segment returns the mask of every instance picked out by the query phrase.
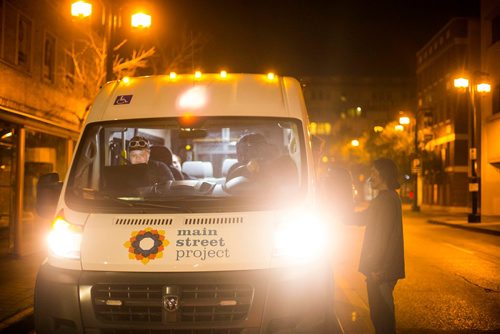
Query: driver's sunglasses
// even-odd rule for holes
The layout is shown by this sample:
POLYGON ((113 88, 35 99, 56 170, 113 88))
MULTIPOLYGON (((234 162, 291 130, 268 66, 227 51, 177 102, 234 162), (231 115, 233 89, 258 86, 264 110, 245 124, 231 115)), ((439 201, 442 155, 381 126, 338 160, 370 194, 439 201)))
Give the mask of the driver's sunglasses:
POLYGON ((144 140, 133 140, 135 141, 130 141, 129 145, 129 149, 132 148, 149 148, 148 142, 144 140))

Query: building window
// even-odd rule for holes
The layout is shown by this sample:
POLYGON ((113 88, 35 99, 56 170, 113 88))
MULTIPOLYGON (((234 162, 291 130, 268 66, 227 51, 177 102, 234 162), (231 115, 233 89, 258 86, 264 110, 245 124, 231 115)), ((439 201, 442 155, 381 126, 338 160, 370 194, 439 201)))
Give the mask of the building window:
POLYGON ((493 92, 493 104, 492 113, 495 114, 499 114, 500 112, 500 85, 496 85, 493 92))
POLYGON ((51 34, 46 33, 44 38, 43 57, 43 79, 52 83, 54 82, 55 70, 55 39, 51 34))
POLYGON ((500 15, 492 19, 492 44, 500 40, 500 15))
POLYGON ((75 66, 72 55, 70 53, 66 53, 65 56, 65 72, 64 79, 66 87, 67 88, 72 88, 74 84, 75 76, 75 66))
POLYGON ((25 16, 19 13, 19 12, 13 5, 6 1, 2 1, 0 5, 3 15, 1 16, 2 20, 2 35, 3 51, 2 58, 6 61, 13 65, 16 65, 25 70, 29 70, 30 68, 31 49, 32 41, 32 22, 25 16))
POLYGON ((30 20, 22 15, 19 15, 18 21, 18 25, 17 40, 18 41, 17 48, 17 64, 27 70, 29 70, 29 63, 31 51, 32 28, 32 24, 30 20))

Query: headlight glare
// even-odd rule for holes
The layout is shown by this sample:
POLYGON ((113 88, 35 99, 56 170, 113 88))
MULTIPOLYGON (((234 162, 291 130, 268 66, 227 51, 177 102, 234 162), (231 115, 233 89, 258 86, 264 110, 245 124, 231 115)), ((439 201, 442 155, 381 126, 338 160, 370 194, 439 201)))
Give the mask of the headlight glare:
POLYGON ((327 243, 328 233, 323 221, 316 214, 308 213, 290 215, 287 220, 278 225, 274 235, 274 250, 273 255, 276 257, 285 257, 300 260, 312 260, 317 258, 324 254, 327 250, 327 243))
POLYGON ((81 226, 71 224, 59 215, 52 224, 51 230, 48 236, 48 246, 49 250, 54 256, 71 259, 80 259, 80 248, 82 237, 82 230, 81 226))

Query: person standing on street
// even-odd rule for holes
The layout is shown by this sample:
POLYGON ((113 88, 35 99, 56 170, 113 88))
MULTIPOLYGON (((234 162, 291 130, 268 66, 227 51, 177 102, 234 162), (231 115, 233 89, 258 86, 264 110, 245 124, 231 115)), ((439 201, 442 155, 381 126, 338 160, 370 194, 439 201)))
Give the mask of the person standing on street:
POLYGON ((398 180, 398 168, 392 159, 382 158, 374 161, 371 172, 370 182, 373 189, 378 191, 378 195, 372 201, 366 210, 354 213, 352 224, 366 226, 359 267, 359 271, 366 276, 367 288, 371 319, 377 334, 387 334, 396 333, 396 325, 393 292, 398 279, 405 278, 404 250, 401 201, 399 195, 395 190, 400 187, 398 180))

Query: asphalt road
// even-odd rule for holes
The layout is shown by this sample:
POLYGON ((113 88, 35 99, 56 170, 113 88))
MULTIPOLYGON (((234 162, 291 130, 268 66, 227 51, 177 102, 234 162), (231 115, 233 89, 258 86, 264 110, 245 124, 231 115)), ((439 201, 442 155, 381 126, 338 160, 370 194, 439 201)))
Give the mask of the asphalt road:
MULTIPOLYGON (((398 333, 500 333, 500 237, 438 225, 427 224, 427 215, 405 212, 404 225, 406 271, 407 278, 398 282, 395 292, 397 325, 398 333)), ((346 334, 353 333, 372 333, 373 329, 370 322, 363 276, 356 272, 364 229, 359 227, 342 226, 338 232, 341 236, 337 250, 336 280, 337 278, 336 303, 338 316, 346 334)))

